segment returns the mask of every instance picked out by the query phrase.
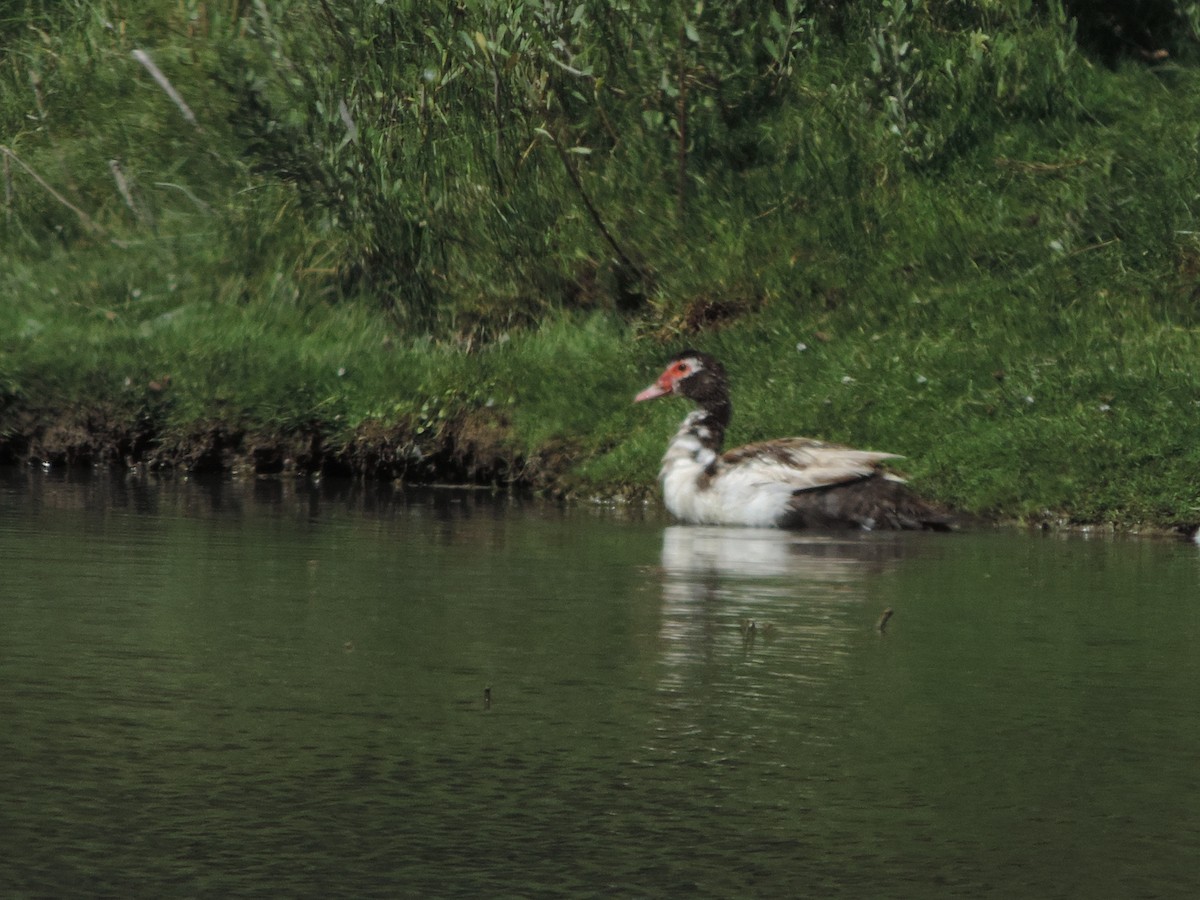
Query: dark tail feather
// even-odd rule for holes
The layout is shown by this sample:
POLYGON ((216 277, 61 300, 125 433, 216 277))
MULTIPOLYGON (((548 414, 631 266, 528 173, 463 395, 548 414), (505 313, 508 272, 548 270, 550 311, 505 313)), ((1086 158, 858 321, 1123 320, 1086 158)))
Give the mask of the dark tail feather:
POLYGON ((780 523, 783 528, 859 528, 865 530, 917 530, 956 531, 955 517, 947 511, 919 497, 903 483, 877 475, 856 481, 822 488, 798 491, 793 494, 788 513, 780 523))

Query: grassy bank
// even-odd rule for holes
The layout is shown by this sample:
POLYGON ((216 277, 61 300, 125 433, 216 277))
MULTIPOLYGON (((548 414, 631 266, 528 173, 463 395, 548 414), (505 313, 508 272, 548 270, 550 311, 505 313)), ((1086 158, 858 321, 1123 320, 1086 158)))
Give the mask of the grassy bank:
POLYGON ((9 4, 0 81, 5 211, 0 228, 0 459, 359 472, 386 477, 518 481, 591 495, 645 491, 681 407, 629 404, 670 351, 693 344, 721 355, 735 379, 733 440, 802 433, 906 454, 905 469, 923 492, 966 510, 1003 517, 1170 526, 1200 522, 1200 227, 1200 80, 1195 69, 1197 4, 1149 3, 1139 31, 1050 2, 720 5, 683 4, 376 4, 272 2, 44 3, 9 4))

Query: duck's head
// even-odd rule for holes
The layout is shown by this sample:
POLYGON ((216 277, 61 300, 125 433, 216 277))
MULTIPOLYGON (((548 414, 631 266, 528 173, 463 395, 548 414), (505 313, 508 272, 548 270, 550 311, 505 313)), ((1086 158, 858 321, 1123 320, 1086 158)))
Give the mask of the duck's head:
POLYGON ((635 403, 669 395, 678 395, 691 399, 704 409, 714 412, 728 406, 728 383, 723 365, 710 355, 693 349, 686 349, 672 357, 658 379, 635 397, 635 403))

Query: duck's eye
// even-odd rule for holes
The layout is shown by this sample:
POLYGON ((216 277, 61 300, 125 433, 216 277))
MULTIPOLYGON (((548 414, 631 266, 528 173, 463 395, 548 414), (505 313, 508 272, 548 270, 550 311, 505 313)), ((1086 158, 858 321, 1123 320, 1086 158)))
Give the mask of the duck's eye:
POLYGON ((680 375, 686 374, 690 370, 687 364, 683 362, 678 362, 674 368, 675 372, 680 375))

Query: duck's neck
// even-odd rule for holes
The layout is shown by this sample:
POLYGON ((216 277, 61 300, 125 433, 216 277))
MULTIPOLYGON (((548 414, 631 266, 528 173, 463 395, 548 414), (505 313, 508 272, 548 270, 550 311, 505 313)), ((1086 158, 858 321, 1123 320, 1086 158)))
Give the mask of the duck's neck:
POLYGON ((731 404, 729 399, 728 388, 721 371, 712 371, 705 369, 683 382, 683 395, 692 400, 698 408, 685 421, 690 422, 697 435, 711 449, 719 451, 731 417, 731 404))
POLYGON ((689 436, 694 439, 698 446, 714 454, 719 454, 723 445, 725 432, 729 421, 729 405, 726 401, 718 406, 707 405, 690 413, 683 421, 677 433, 677 437, 689 436))
POLYGON ((669 444, 664 456, 660 479, 666 480, 671 474, 688 479, 701 477, 702 473, 713 474, 720 455, 730 411, 728 401, 716 404, 710 401, 687 415, 669 444))

